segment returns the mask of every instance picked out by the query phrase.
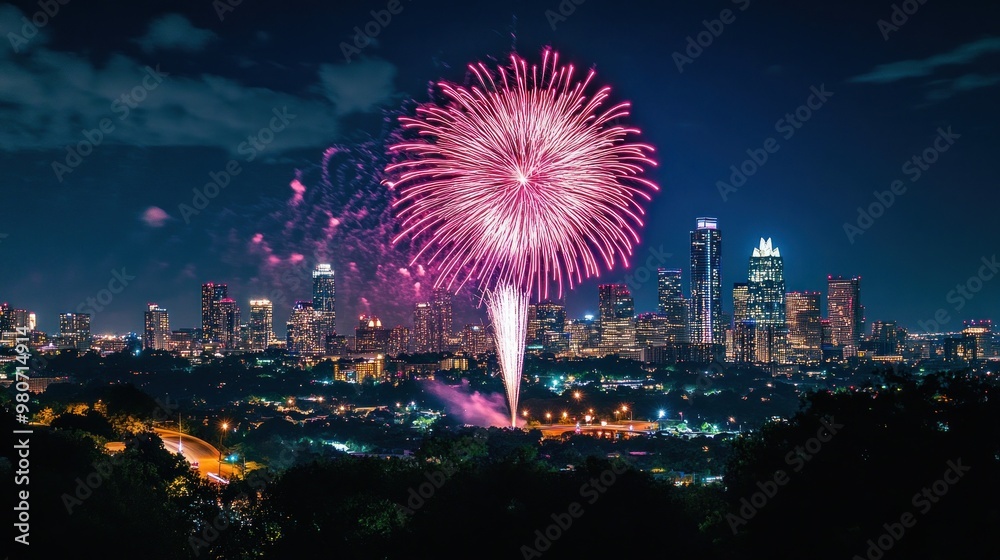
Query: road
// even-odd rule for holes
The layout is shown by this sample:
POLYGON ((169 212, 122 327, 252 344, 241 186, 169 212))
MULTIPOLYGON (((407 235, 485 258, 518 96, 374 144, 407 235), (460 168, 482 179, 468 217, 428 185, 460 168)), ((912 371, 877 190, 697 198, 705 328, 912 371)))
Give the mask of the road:
MULTIPOLYGON (((599 424, 580 424, 581 433, 592 434, 599 432, 641 432, 658 431, 657 422, 635 421, 629 422, 610 424, 603 426, 599 424)), ((538 428, 542 431, 543 437, 552 438, 558 438, 565 434, 574 432, 576 428, 576 423, 564 423, 562 424, 543 424, 538 428)))
MULTIPOLYGON (((219 450, 209 443, 196 437, 170 430, 154 428, 154 432, 161 437, 167 450, 174 454, 179 450, 189 462, 199 462, 199 472, 203 477, 212 478, 208 475, 219 475, 219 450)), ((234 474, 234 468, 238 473, 239 467, 229 463, 223 463, 221 469, 221 478, 230 479, 234 474)))

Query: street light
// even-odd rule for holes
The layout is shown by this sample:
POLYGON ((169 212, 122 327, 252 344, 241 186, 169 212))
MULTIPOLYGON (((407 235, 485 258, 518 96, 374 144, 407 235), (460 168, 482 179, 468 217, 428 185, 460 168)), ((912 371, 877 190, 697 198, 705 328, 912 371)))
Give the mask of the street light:
POLYGON ((228 428, 228 423, 224 421, 221 425, 222 431, 220 438, 219 461, 218 471, 218 475, 221 479, 222 450, 224 443, 224 437, 228 428))
POLYGON ((551 418, 552 416, 550 412, 546 412, 545 415, 547 421, 551 421, 551 418))

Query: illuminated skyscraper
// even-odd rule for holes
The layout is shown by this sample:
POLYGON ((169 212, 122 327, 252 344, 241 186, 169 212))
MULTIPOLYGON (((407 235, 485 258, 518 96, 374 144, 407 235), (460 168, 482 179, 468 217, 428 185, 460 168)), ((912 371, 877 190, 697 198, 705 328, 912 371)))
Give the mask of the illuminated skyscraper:
POLYGON ((691 231, 691 301, 690 318, 691 322, 690 335, 691 342, 725 344, 721 302, 721 233, 717 226, 717 219, 704 217, 697 219, 695 231, 691 231))
POLYGON ((819 361, 822 357, 822 323, 820 302, 821 292, 791 292, 786 294, 786 316, 788 327, 789 361, 795 363, 819 361))
POLYGON ((239 343, 240 315, 240 310, 235 301, 231 298, 223 298, 217 304, 220 321, 218 337, 219 341, 228 349, 235 349, 239 343))
POLYGON ((312 307, 316 315, 317 340, 320 345, 325 345, 326 337, 335 335, 336 331, 335 292, 335 274, 330 264, 318 264, 312 272, 313 285, 312 290, 313 299, 312 307))
POLYGON ((222 319, 218 305, 219 301, 228 297, 228 288, 226 284, 217 284, 209 282, 202 285, 201 300, 202 322, 202 339, 206 341, 218 341, 221 339, 222 323, 222 319))
POLYGON ((358 353, 371 353, 386 354, 389 349, 391 330, 383 327, 380 319, 375 316, 362 315, 359 319, 359 325, 356 329, 355 334, 355 351, 358 353))
POLYGON ((668 340, 675 343, 689 342, 689 309, 688 304, 683 295, 681 269, 671 269, 659 268, 658 273, 658 311, 666 325, 668 340))
POLYGON ((261 351, 266 350, 274 338, 273 327, 273 306, 271 301, 266 299, 251 299, 250 304, 249 343, 250 349, 254 351, 261 351))
POLYGON ((664 345, 675 342, 681 342, 672 339, 671 326, 665 315, 657 313, 640 313, 635 320, 635 344, 637 347, 658 346, 664 345))
POLYGON ((462 351, 475 356, 479 356, 493 350, 493 340, 485 326, 481 325, 477 325, 471 324, 464 327, 461 332, 461 347, 462 351))
POLYGON ((604 284, 599 286, 600 336, 600 348, 602 354, 614 354, 635 346, 634 303, 626 284, 604 284))
POLYGON ((744 282, 739 282, 733 284, 733 291, 734 309, 733 318, 734 324, 745 320, 749 318, 747 303, 749 295, 748 290, 748 284, 744 282))
POLYGON ((434 341, 432 340, 433 324, 433 318, 432 307, 430 303, 423 302, 415 304, 414 313, 414 351, 417 353, 426 353, 434 351, 434 341))
POLYGON ((432 318, 431 335, 433 352, 443 352, 448 350, 450 340, 452 336, 453 324, 452 294, 446 288, 434 288, 432 296, 432 318))
POLYGON ((410 354, 410 329, 404 326, 400 325, 395 327, 391 331, 389 344, 388 355, 393 356, 400 354, 410 354))
POLYGON ((970 336, 974 338, 976 342, 977 353, 979 358, 990 358, 996 356, 997 352, 993 343, 992 320, 969 320, 963 322, 963 327, 962 334, 967 337, 970 336))
POLYGON ((773 247, 770 239, 761 239, 758 247, 754 249, 749 261, 747 289, 747 316, 756 323, 755 343, 758 362, 773 364, 787 363, 787 326, 786 319, 785 286, 783 275, 783 260, 777 247, 773 247))
POLYGON ((60 336, 65 344, 82 351, 89 349, 92 340, 91 335, 91 318, 90 314, 84 313, 59 313, 59 328, 60 336))
POLYGON ((546 300, 538 303, 529 305, 528 315, 527 342, 529 346, 533 345, 547 352, 556 353, 565 349, 566 341, 564 331, 566 317, 565 306, 550 300, 546 300))
POLYGON ((854 357, 863 332, 864 314, 864 309, 860 301, 860 277, 847 278, 828 276, 827 315, 830 321, 831 333, 831 344, 842 349, 843 358, 854 357))
POLYGON ((149 350, 168 350, 170 333, 169 318, 167 310, 158 306, 156 303, 149 303, 144 314, 143 348, 149 350))
POLYGON ((322 353, 325 347, 320 344, 317 329, 316 314, 313 309, 311 301, 297 301, 294 306, 287 322, 286 347, 289 353, 299 355, 318 354, 322 353))

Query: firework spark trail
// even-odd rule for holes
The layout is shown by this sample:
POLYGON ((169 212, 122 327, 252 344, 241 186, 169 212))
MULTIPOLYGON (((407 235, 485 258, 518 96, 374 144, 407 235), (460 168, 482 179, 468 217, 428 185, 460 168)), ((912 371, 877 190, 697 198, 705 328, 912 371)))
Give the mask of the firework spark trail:
POLYGON ((502 372, 511 414, 511 426, 516 426, 516 419, 520 380, 522 372, 528 316, 529 295, 515 287, 507 285, 492 291, 487 300, 487 309, 494 331, 497 344, 497 353, 502 372))
POLYGON ((419 242, 415 259, 424 258, 440 272, 435 285, 456 289, 474 281, 483 292, 495 327, 498 352, 507 357, 500 361, 513 415, 515 411, 525 337, 511 338, 521 329, 520 304, 507 300, 513 290, 526 300, 532 292, 540 299, 549 297, 550 283, 557 285, 560 298, 565 286, 571 287, 621 261, 627 266, 644 212, 642 205, 658 187, 641 176, 648 166, 654 166, 651 146, 627 140, 640 131, 614 123, 629 116, 629 103, 620 103, 602 110, 611 93, 607 86, 588 96, 594 72, 575 82, 573 66, 560 66, 557 53, 544 51, 540 68, 513 54, 510 65, 492 73, 482 62, 468 66, 477 84, 470 87, 444 82, 437 83, 444 102, 419 104, 413 117, 399 118, 406 139, 389 147, 397 161, 386 167, 387 185, 401 194, 393 205, 403 225, 394 242, 409 237, 419 242))

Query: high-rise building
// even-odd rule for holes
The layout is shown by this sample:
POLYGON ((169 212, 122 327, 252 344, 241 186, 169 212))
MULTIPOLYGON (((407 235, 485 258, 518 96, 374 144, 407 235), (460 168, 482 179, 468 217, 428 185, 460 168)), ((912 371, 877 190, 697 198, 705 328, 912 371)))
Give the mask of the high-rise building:
POLYGON ((659 268, 658 273, 658 311, 665 321, 669 341, 674 343, 689 342, 689 309, 688 302, 683 295, 681 269, 673 269, 659 268))
POLYGON ((744 282, 738 282, 733 284, 733 293, 734 307, 733 318, 734 324, 745 320, 749 318, 748 307, 748 299, 749 295, 748 288, 748 284, 744 282))
POLYGON ((384 354, 388 353, 391 334, 391 330, 383 327, 380 319, 376 316, 362 315, 359 319, 359 325, 355 331, 355 351, 358 353, 373 353, 384 354))
POLYGON ((434 352, 434 342, 432 338, 433 326, 433 312, 431 304, 426 302, 415 304, 414 313, 414 351, 417 353, 425 353, 434 352))
POLYGON ((0 305, 0 345, 12 346, 16 346, 19 335, 17 329, 25 329, 30 333, 35 330, 35 314, 23 309, 19 309, 11 308, 6 302, 0 305))
POLYGON ((250 299, 250 306, 249 339, 249 348, 254 351, 262 351, 267 349, 275 337, 273 331, 273 305, 271 301, 266 299, 250 299))
POLYGON ((89 349, 92 341, 91 334, 91 316, 87 313, 59 313, 59 330, 63 343, 79 350, 85 350, 89 349))
POLYGON ((316 316, 316 325, 318 344, 324 345, 327 337, 336 335, 336 316, 335 305, 336 301, 335 280, 335 274, 330 264, 318 264, 312 272, 313 285, 312 290, 313 301, 312 306, 316 316))
POLYGON ((202 324, 202 339, 206 341, 220 341, 222 337, 222 317, 218 305, 219 301, 228 298, 228 286, 225 284, 217 284, 209 282, 202 285, 201 298, 202 324))
POLYGON ((604 284, 599 286, 600 336, 600 349, 603 354, 614 354, 635 346, 634 303, 628 288, 626 284, 604 284))
POLYGON ((325 350, 325 346, 321 346, 317 328, 316 314, 313 309, 311 301, 297 301, 294 306, 287 322, 286 346, 288 353, 299 355, 320 354, 325 350))
POLYGON ((976 342, 977 353, 979 358, 990 358, 996 356, 996 348, 993 343, 992 320, 968 320, 963 322, 963 327, 962 334, 965 336, 970 336, 974 338, 976 342))
POLYGON ((226 349, 236 349, 240 341, 239 337, 240 323, 240 310, 235 301, 231 298, 222 298, 217 304, 219 318, 219 330, 217 338, 223 345, 226 349))
POLYGON ((557 353, 566 349, 567 341, 564 335, 566 317, 565 306, 550 300, 546 300, 541 302, 529 305, 526 341, 529 345, 535 346, 546 352, 557 353))
POLYGON ((906 340, 907 334, 905 329, 899 327, 895 321, 872 321, 871 332, 869 339, 860 343, 860 347, 872 352, 877 356, 898 356, 902 357, 902 352, 906 345, 906 340))
POLYGON ((690 232, 691 240, 691 264, 690 287, 691 294, 690 313, 690 341, 696 343, 712 344, 710 343, 724 344, 724 325, 722 319, 721 294, 721 233, 717 226, 717 219, 703 217, 696 220, 696 229, 690 232))
POLYGON ((847 278, 828 276, 827 315, 830 321, 831 333, 831 344, 841 349, 844 358, 854 357, 863 332, 864 316, 864 309, 861 303, 860 292, 860 277, 847 278))
POLYGON ((155 303, 149 303, 144 314, 143 348, 149 350, 169 350, 170 329, 168 313, 166 309, 162 308, 155 303))
POLYGON ((659 313, 640 313, 635 320, 635 343, 636 347, 658 346, 681 341, 672 340, 671 326, 666 316, 659 313))
POLYGON ((461 347, 462 351, 474 356, 485 354, 493 350, 493 340, 485 326, 481 325, 470 324, 465 326, 461 332, 461 347))
POLYGON ((822 358, 822 340, 823 332, 820 302, 821 292, 791 292, 786 294, 785 306, 788 329, 789 361, 793 363, 813 362, 818 361, 822 358))
POLYGON ((400 325, 393 328, 390 333, 388 355, 393 356, 410 353, 410 329, 404 326, 400 325))
POLYGON ((431 335, 433 352, 443 352, 449 350, 450 340, 452 336, 453 324, 452 294, 447 289, 442 287, 433 289, 431 305, 432 309, 432 325, 431 335))
POLYGON ((758 247, 754 249, 749 261, 747 289, 747 313, 749 318, 755 322, 757 331, 755 338, 757 361, 761 363, 778 364, 787 362, 787 333, 785 291, 785 284, 783 276, 783 260, 777 247, 773 247, 771 239, 761 239, 758 247))

